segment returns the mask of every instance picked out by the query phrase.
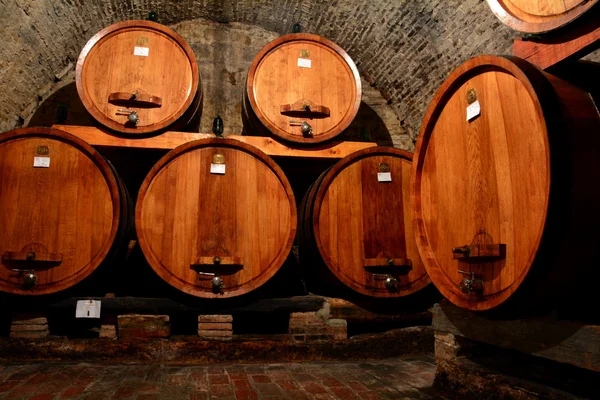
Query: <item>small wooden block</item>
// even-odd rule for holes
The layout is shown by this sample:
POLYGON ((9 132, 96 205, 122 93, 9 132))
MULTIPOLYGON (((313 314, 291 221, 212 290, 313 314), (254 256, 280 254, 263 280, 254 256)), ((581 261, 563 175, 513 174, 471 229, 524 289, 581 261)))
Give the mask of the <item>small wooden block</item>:
POLYGON ((198 323, 198 330, 219 330, 217 331, 227 330, 231 331, 232 329, 232 323, 198 323))
POLYGON ((506 244, 497 244, 495 245, 471 245, 453 249, 453 259, 463 259, 486 258, 504 258, 506 254, 506 244), (461 252, 456 249, 467 249, 469 251, 461 252))
POLYGON ((45 325, 49 324, 46 317, 36 317, 32 318, 31 316, 15 316, 12 321, 12 325, 45 325))
POLYGON ((205 337, 229 337, 233 335, 233 332, 231 331, 208 330, 198 330, 198 336, 205 337))
POLYGON ((16 325, 12 325, 11 328, 11 332, 28 331, 48 331, 48 325, 46 324, 34 325, 23 325, 20 324, 16 325))
POLYGON ((221 323, 232 322, 233 320, 232 315, 199 315, 198 318, 198 322, 201 323, 221 323))

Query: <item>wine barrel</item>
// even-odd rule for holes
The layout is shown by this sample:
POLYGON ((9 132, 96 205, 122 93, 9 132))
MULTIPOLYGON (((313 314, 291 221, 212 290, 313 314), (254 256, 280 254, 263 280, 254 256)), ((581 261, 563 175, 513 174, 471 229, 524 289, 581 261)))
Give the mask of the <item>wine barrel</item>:
POLYGON ((95 150, 81 139, 60 130, 48 128, 26 128, 0 134, 0 233, 0 253, 2 260, 0 271, 0 291, 21 295, 44 295, 62 291, 78 283, 91 274, 103 261, 113 255, 122 243, 128 224, 128 202, 126 190, 110 164, 95 150))
POLYGON ((274 161, 260 150, 239 141, 228 139, 205 139, 191 142, 176 148, 163 157, 153 168, 145 179, 139 192, 136 211, 136 227, 141 248, 152 268, 165 281, 184 293, 203 298, 228 298, 243 295, 263 285, 279 270, 290 253, 296 230, 296 208, 293 193, 286 177, 274 161))
POLYGON ((346 129, 357 115, 361 100, 361 83, 358 71, 353 61, 343 49, 331 41, 316 35, 300 33, 285 35, 267 44, 254 58, 249 71, 243 97, 242 112, 245 132, 251 134, 272 135, 284 140, 299 143, 319 143, 333 138, 346 129))
POLYGON ((99 32, 90 39, 81 52, 76 67, 76 83, 78 94, 85 107, 95 120, 111 130, 127 135, 157 133, 166 129, 177 130, 198 130, 202 103, 202 91, 197 64, 193 51, 183 38, 168 27, 154 22, 133 20, 122 22, 111 25, 99 32))
POLYGON ((484 55, 467 61, 452 72, 435 95, 424 117, 413 161, 411 192, 411 207, 418 247, 429 276, 443 295, 456 305, 470 310, 535 309, 553 304, 577 285, 577 280, 589 276, 599 238, 597 226, 600 221, 600 213, 597 206, 600 194, 594 183, 599 177, 600 122, 597 110, 589 94, 515 57, 501 57, 484 55))
POLYGON ((492 11, 504 24, 517 31, 528 33, 543 33, 557 29, 571 22, 586 12, 598 2, 598 0, 541 0, 537 1, 525 0, 487 0, 492 11))
POLYGON ((412 155, 405 151, 383 146, 358 151, 344 158, 319 177, 309 190, 301 205, 299 239, 302 262, 307 268, 307 281, 341 284, 360 294, 377 298, 397 298, 415 293, 431 283, 419 256, 412 230, 412 223, 409 212, 409 187, 412 155))

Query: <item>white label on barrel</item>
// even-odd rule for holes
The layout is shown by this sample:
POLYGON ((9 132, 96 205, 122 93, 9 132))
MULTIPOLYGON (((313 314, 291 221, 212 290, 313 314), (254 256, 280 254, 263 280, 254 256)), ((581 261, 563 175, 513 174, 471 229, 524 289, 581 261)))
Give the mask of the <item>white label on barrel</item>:
POLYGON ((311 68, 311 59, 299 58, 298 59, 298 67, 307 68, 311 68))
POLYGON ((50 157, 34 157, 34 161, 33 165, 34 167, 43 168, 49 168, 50 164, 50 157))
POLYGON ((89 300, 78 300, 76 307, 76 318, 100 318, 101 301, 89 300))
POLYGON ((480 115, 481 111, 480 104, 478 100, 468 106, 467 109, 467 121, 470 121, 476 117, 480 115))
POLYGON ((219 174, 223 175, 225 174, 226 166, 225 164, 217 164, 211 163, 210 173, 213 174, 219 174))
POLYGON ((149 48, 147 47, 143 47, 135 46, 134 49, 134 55, 137 56, 143 56, 147 57, 149 54, 149 48))
POLYGON ((391 172, 378 172, 377 177, 378 178, 378 182, 390 182, 392 181, 391 172))

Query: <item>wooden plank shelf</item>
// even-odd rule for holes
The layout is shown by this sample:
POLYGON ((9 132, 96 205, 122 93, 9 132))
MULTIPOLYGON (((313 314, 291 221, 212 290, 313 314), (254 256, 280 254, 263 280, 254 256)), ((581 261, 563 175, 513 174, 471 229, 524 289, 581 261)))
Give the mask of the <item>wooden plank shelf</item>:
POLYGON ((542 317, 522 319, 492 319, 486 318, 480 314, 459 308, 448 302, 434 305, 432 325, 437 337, 438 333, 444 334, 448 333, 481 343, 490 344, 501 348, 512 349, 520 352, 593 371, 600 372, 600 325, 587 325, 576 321, 562 320, 549 317, 542 317))
MULTIPOLYGON (((169 150, 191 141, 208 138, 216 138, 214 134, 168 131, 153 137, 132 138, 132 139, 117 136, 96 127, 87 126, 53 125, 53 128, 59 129, 74 135, 94 146, 104 147, 142 149, 169 150)), ((228 135, 224 138, 236 140, 249 144, 261 150, 269 156, 282 157, 334 159, 340 159, 354 152, 367 148, 377 146, 375 142, 353 142, 349 141, 339 142, 331 142, 311 147, 304 147, 285 144, 268 137, 233 135, 228 135)))
POLYGON ((526 40, 520 37, 515 40, 513 46, 513 55, 524 59, 542 69, 546 69, 568 59, 580 58, 592 52, 600 47, 600 13, 597 13, 583 20, 577 22, 576 27, 561 31, 549 37, 544 37, 538 41, 526 40))

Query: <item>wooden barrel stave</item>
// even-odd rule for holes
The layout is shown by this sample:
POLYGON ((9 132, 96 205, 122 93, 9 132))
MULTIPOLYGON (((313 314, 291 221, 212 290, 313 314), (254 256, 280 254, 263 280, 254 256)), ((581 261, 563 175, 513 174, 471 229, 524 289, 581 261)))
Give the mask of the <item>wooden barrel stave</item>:
POLYGON ((0 186, 1 220, 4 228, 0 236, 0 254, 2 258, 2 267, 0 271, 0 290, 6 293, 37 296, 60 292, 80 282, 92 273, 104 261, 113 257, 124 241, 129 224, 128 196, 125 188, 110 163, 85 142, 65 132, 49 128, 23 128, 0 135, 0 186), (24 286, 24 274, 34 270, 38 284, 28 287, 24 286), (49 158, 49 167, 33 167, 34 157, 49 158), (13 252, 27 253, 29 257, 10 257, 13 252), (46 258, 56 262, 44 262, 46 258))
POLYGON ((411 205, 419 250, 431 279, 445 297, 460 307, 481 311, 497 308, 509 300, 523 308, 538 308, 572 289, 594 258, 582 243, 597 243, 598 235, 590 228, 600 217, 591 205, 600 196, 585 177, 600 175, 595 155, 600 147, 597 131, 600 125, 597 111, 588 94, 514 57, 480 56, 466 62, 453 72, 438 91, 425 115, 414 158, 411 205), (467 257, 453 251, 466 244, 478 252, 482 245, 505 246, 504 254, 492 254, 488 257, 467 257), (468 92, 475 88, 482 114, 467 123, 468 92), (484 289, 464 293, 460 285, 474 277, 484 289))
POLYGON ((166 26, 149 21, 126 21, 111 25, 99 32, 89 40, 79 56, 76 69, 76 81, 78 93, 85 107, 95 120, 113 131, 124 134, 149 134, 161 132, 167 129, 192 130, 198 129, 202 103, 202 89, 197 65, 193 51, 181 36, 166 26), (134 124, 127 120, 131 111, 137 112, 140 121, 134 124))
POLYGON ((317 286, 320 280, 327 285, 332 283, 352 289, 356 293, 374 298, 399 298, 413 294, 428 286, 430 282, 419 256, 412 232, 411 221, 408 211, 411 155, 407 152, 392 148, 379 147, 360 151, 348 156, 323 173, 306 194, 300 208, 302 226, 299 230, 300 255, 307 270, 307 279, 317 286), (388 169, 382 173, 391 175, 391 182, 379 182, 378 177, 378 168, 388 169), (384 284, 387 277, 397 279, 396 289, 391 290, 384 284), (394 266, 387 265, 388 259, 394 262, 394 266))
POLYGON ((318 143, 332 139, 348 127, 358 112, 361 100, 361 83, 358 71, 354 63, 344 50, 334 43, 324 38, 310 34, 288 34, 268 43, 256 56, 250 68, 245 87, 242 113, 246 132, 267 136, 272 135, 283 140, 305 144, 318 143), (301 124, 296 121, 307 122, 312 128, 312 134, 308 135, 301 133, 301 124), (287 68, 281 67, 282 63, 291 67, 287 68))
POLYGON ((141 187, 136 207, 136 227, 141 248, 151 266, 162 279, 184 293, 208 299, 236 297, 247 293, 263 285, 280 269, 290 252, 296 230, 295 200, 287 179, 273 160, 254 147, 234 140, 222 139, 204 139, 180 146, 161 159, 150 172, 141 187), (223 280, 223 287, 216 291, 212 285, 213 273, 223 280), (211 173, 211 164, 224 165, 225 174, 211 173), (215 157, 224 164, 215 163, 215 157))

